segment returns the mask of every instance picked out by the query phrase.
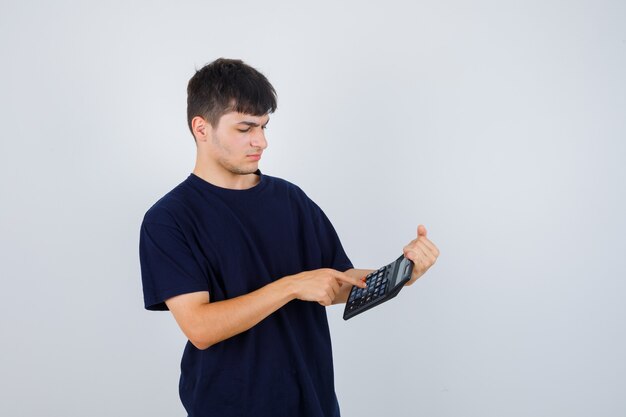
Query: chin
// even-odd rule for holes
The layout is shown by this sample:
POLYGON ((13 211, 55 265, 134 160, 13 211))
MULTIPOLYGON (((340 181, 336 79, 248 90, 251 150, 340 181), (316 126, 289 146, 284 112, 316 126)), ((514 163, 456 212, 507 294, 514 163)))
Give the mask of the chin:
POLYGON ((234 168, 230 170, 233 174, 242 175, 247 175, 252 174, 256 172, 258 168, 256 165, 254 168, 234 168))

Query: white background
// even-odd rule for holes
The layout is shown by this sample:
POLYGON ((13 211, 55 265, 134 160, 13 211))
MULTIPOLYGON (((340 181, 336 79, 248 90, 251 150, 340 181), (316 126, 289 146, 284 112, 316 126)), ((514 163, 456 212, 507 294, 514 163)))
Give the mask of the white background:
POLYGON ((139 225, 145 210, 192 171, 196 147, 186 125, 186 84, 196 69, 219 57, 239 58, 263 72, 278 91, 279 106, 268 127, 269 146, 260 165, 264 173, 285 178, 301 186, 329 215, 356 267, 376 268, 396 258, 422 222, 442 254, 430 272, 393 301, 345 323, 339 306, 328 308, 333 341, 337 391, 344 416, 626 416, 625 236, 626 232, 626 4, 622 1, 562 1, 280 2, 144 1, 3 1, 0 13, 0 188, 0 251, 1 295, 0 416, 185 416, 177 391, 180 359, 185 340, 170 314, 143 311, 138 254, 139 225))

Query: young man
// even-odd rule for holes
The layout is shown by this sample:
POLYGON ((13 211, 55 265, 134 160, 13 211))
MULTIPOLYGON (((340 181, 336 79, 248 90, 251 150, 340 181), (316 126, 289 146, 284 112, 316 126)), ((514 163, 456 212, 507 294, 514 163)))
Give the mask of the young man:
MULTIPOLYGON (((227 416, 299 416, 322 417, 339 416, 339 406, 335 395, 331 346, 325 306, 345 302, 352 285, 365 286, 362 279, 370 270, 354 269, 326 215, 300 188, 284 180, 262 174, 257 166, 267 145, 264 131, 276 106, 276 95, 273 87, 261 73, 241 61, 220 58, 196 72, 188 84, 188 123, 197 145, 197 160, 192 174, 150 208, 143 219, 140 235, 140 255, 145 307, 149 310, 170 310, 188 340, 181 362, 180 397, 190 417, 227 416)), ((410 285, 435 262, 440 251, 426 237, 426 229, 419 225, 417 238, 404 247, 404 255, 415 263, 410 285)))

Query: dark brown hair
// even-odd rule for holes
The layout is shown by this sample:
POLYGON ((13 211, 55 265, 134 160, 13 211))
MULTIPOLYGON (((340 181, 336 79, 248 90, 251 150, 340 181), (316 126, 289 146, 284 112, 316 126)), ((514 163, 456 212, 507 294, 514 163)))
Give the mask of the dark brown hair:
POLYGON ((258 116, 274 112, 277 107, 276 91, 264 75, 241 60, 220 58, 199 69, 189 81, 187 89, 187 110, 188 126, 193 135, 191 122, 194 117, 201 116, 210 123, 213 128, 217 128, 221 116, 232 111, 258 116))

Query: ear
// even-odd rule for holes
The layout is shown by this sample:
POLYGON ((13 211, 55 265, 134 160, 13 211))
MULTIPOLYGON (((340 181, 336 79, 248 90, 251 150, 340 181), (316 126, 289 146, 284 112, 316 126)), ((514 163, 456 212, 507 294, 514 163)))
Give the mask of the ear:
POLYGON ((192 131, 195 138, 197 142, 206 142, 210 137, 210 133, 212 130, 210 123, 203 118, 199 116, 195 116, 191 122, 192 131))

